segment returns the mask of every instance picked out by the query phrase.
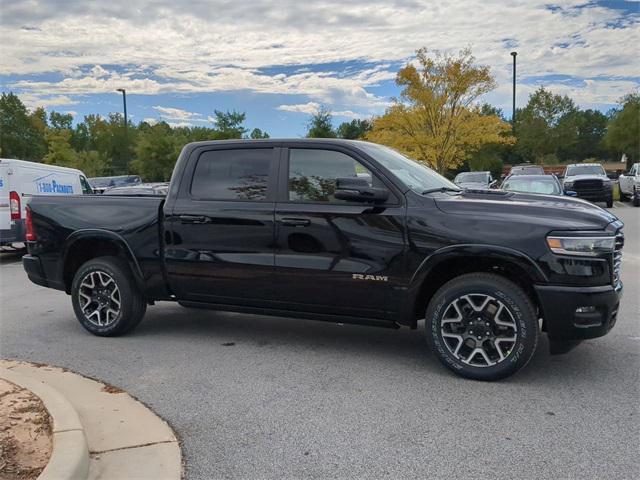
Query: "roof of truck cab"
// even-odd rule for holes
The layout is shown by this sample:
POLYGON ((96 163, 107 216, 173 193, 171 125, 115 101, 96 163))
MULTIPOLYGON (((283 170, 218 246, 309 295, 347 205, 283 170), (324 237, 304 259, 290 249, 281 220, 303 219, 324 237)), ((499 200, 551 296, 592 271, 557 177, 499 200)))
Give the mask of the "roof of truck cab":
POLYGON ((267 139, 239 139, 217 140, 208 140, 188 143, 188 145, 199 146, 233 144, 258 144, 262 143, 266 144, 289 143, 312 144, 333 144, 356 145, 360 143, 373 143, 360 140, 355 140, 332 138, 269 138, 267 139))
POLYGON ((36 166, 39 168, 46 168, 47 170, 63 172, 72 173, 76 173, 85 176, 85 174, 80 170, 68 167, 64 167, 60 166, 43 163, 39 162, 15 159, 0 158, 0 164, 9 164, 19 166, 28 167, 32 167, 36 166))

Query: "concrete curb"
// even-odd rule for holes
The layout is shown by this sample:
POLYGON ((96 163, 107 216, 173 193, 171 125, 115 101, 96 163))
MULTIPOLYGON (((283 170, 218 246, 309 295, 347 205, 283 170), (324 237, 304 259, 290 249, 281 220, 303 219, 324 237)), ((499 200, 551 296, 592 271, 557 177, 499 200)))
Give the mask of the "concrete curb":
POLYGON ((52 432, 53 449, 48 464, 37 479, 42 480, 52 480, 56 479, 83 480, 87 478, 89 471, 89 452, 84 430, 78 414, 69 401, 58 391, 42 382, 6 368, 0 367, 0 377, 30 391, 40 399, 49 413, 53 421, 52 432))
POLYGON ((81 480, 100 480, 146 478, 157 480, 180 480, 183 474, 182 456, 179 442, 170 425, 142 403, 121 389, 59 367, 14 360, 0 360, 0 377, 29 389, 40 397, 54 420, 54 448, 49 463, 38 479, 42 480, 66 479, 81 480))

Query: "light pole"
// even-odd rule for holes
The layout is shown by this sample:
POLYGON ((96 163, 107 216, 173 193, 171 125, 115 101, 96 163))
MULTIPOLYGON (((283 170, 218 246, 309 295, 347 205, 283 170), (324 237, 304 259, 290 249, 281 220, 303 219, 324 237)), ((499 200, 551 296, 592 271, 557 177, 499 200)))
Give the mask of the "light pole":
POLYGON ((512 115, 512 128, 515 133, 516 106, 516 58, 518 52, 514 51, 510 53, 513 58, 513 82, 512 115))
MULTIPOLYGON (((123 88, 119 88, 115 91, 121 92, 123 97, 124 119, 124 123, 125 143, 124 147, 125 157, 125 163, 128 159, 128 126, 127 111, 126 94, 126 90, 123 88)), ((126 168, 122 169, 126 171, 126 168)))

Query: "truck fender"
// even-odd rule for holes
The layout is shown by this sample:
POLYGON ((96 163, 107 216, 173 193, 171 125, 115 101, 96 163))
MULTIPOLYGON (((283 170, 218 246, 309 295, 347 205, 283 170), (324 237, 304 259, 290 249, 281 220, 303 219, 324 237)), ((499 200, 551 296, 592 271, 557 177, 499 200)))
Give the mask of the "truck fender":
POLYGON ((459 244, 441 248, 433 252, 423 260, 410 279, 406 294, 408 301, 403 302, 406 310, 401 315, 401 324, 411 324, 415 322, 413 318, 415 307, 424 282, 437 266, 448 260, 456 258, 482 259, 494 259, 503 263, 509 263, 515 265, 525 272, 534 283, 547 283, 547 277, 538 265, 528 256, 520 251, 505 247, 482 244, 459 244))
POLYGON ((66 240, 62 250, 61 261, 59 267, 59 278, 64 279, 64 271, 68 257, 71 253, 74 246, 78 241, 91 240, 91 239, 111 242, 118 247, 124 254, 133 274, 135 280, 139 288, 144 292, 144 284, 142 271, 138 262, 131 248, 125 239, 117 233, 101 229, 82 229, 73 232, 66 240))

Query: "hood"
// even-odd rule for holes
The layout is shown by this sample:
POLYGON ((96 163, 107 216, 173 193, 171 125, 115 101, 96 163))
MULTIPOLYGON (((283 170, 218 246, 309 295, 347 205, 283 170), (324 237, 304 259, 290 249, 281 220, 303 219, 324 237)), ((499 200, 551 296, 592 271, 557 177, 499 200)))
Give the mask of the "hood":
POLYGON ((487 190, 483 191, 465 192, 454 195, 444 194, 435 198, 435 203, 440 210, 448 214, 473 216, 489 220, 511 221, 521 223, 529 223, 548 226, 550 230, 598 230, 603 229, 610 223, 617 220, 616 216, 605 210, 584 200, 563 196, 557 196, 507 192, 500 190, 487 190))
POLYGON ((584 174, 580 175, 576 175, 568 177, 565 177, 564 182, 573 182, 577 180, 592 180, 596 179, 603 180, 609 180, 609 179, 606 175, 592 174, 584 174))

